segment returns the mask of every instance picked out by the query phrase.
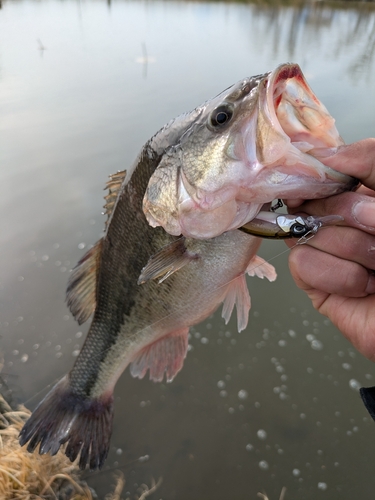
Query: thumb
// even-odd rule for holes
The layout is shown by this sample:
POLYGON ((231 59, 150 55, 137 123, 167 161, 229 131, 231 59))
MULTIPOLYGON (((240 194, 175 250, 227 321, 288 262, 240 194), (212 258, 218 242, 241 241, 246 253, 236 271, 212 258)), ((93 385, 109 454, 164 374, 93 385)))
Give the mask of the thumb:
POLYGON ((316 148, 311 153, 324 164, 342 173, 349 175, 358 179, 368 188, 375 190, 375 138, 368 138, 349 145, 340 146, 337 150, 316 148))

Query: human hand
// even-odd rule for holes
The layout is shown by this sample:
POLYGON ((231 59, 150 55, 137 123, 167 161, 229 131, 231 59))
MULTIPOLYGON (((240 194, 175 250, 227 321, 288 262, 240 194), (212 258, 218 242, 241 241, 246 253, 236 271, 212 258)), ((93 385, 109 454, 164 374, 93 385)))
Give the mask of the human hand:
MULTIPOLYGON (((375 267, 375 139, 366 139, 350 145, 341 147, 335 152, 322 149, 320 161, 340 172, 357 177, 363 184, 356 192, 348 192, 320 200, 307 201, 301 204, 301 200, 286 200, 291 213, 301 212, 317 216, 334 214, 344 216, 343 225, 321 229, 307 244, 293 247, 289 259, 290 270, 297 285, 307 293, 316 309, 331 320, 348 339, 364 356, 375 361, 375 275, 374 271, 375 267)), ((291 239, 289 246, 296 245, 291 239)))

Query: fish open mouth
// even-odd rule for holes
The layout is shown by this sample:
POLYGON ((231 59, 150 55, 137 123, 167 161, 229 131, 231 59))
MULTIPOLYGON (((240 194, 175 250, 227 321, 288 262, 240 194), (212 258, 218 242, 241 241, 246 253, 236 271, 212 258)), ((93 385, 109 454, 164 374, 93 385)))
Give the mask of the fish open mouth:
POLYGON ((338 188, 338 192, 345 189, 349 189, 350 178, 324 165, 314 156, 316 152, 329 148, 336 148, 344 143, 336 128, 334 119, 312 91, 298 65, 289 63, 280 66, 267 75, 260 86, 258 108, 256 144, 256 157, 265 169, 260 174, 257 180, 264 183, 266 177, 268 183, 277 185, 284 184, 286 189, 279 193, 280 197, 290 195, 293 190, 291 184, 294 183, 294 190, 307 182, 313 189, 311 190, 302 188, 301 197, 310 198, 322 197, 334 193, 328 189, 316 194, 313 187, 316 182, 321 183, 342 185, 342 189, 338 188))
POLYGON ((307 83, 301 70, 297 64, 284 64, 272 72, 266 82, 266 101, 265 112, 268 113, 273 127, 281 133, 286 135, 294 146, 303 152, 307 152, 314 148, 324 148, 335 147, 344 144, 335 126, 335 121, 326 108, 317 98, 307 83))

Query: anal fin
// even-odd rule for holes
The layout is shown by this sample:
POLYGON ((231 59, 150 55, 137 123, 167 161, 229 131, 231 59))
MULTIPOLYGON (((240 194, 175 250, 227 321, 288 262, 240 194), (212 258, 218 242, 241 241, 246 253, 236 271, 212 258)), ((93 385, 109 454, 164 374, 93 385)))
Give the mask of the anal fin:
POLYGON ((224 318, 226 325, 229 321, 235 304, 236 305, 237 315, 237 324, 239 332, 246 328, 248 321, 248 316, 251 305, 251 301, 247 286, 245 275, 241 274, 230 283, 228 290, 223 303, 222 316, 224 318))
POLYGON ((66 298, 68 306, 72 314, 79 324, 84 323, 94 311, 96 306, 96 294, 97 276, 99 265, 101 252, 102 240, 99 240, 81 259, 73 270, 69 278, 66 294, 66 298))
POLYGON ((150 379, 156 382, 162 382, 165 373, 167 382, 171 382, 178 372, 182 369, 184 360, 187 353, 189 328, 184 328, 175 332, 169 334, 142 349, 130 365, 130 372, 133 377, 143 378, 149 369, 150 373, 150 379))
POLYGON ((185 246, 185 237, 180 237, 160 250, 151 257, 146 265, 142 270, 138 280, 138 284, 142 284, 150 280, 160 278, 159 283, 163 282, 166 279, 172 274, 180 269, 199 256, 189 253, 185 246))
POLYGON ((262 279, 265 277, 271 282, 275 281, 277 277, 276 271, 274 267, 262 258, 257 255, 255 255, 250 261, 246 270, 247 274, 250 276, 256 276, 262 279))

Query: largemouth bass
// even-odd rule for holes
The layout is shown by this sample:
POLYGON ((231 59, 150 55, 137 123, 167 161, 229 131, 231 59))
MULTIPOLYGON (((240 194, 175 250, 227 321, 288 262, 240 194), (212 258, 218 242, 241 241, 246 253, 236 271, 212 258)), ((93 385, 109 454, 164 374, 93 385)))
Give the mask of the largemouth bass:
POLYGON ((236 305, 239 332, 246 327, 251 303, 244 274, 275 280, 277 274, 272 266, 256 255, 261 240, 236 229, 256 216, 264 202, 281 196, 315 198, 351 189, 355 181, 326 167, 302 150, 310 147, 337 146, 341 141, 332 119, 307 86, 297 65, 283 65, 272 73, 245 79, 194 110, 171 121, 146 143, 135 162, 133 173, 120 172, 110 177, 106 206, 108 218, 104 236, 80 261, 71 274, 67 291, 67 302, 74 317, 80 324, 94 314, 88 335, 72 370, 57 383, 35 410, 20 433, 20 445, 28 444, 28 451, 33 452, 39 444, 39 453, 56 454, 62 444, 66 444, 65 453, 73 462, 80 454, 79 467, 101 468, 108 452, 113 420, 113 392, 116 381, 128 365, 132 376, 142 378, 148 372, 152 381, 172 381, 181 368, 187 352, 189 327, 202 321, 223 302, 223 317, 227 323, 236 305), (149 221, 157 226, 156 216, 160 214, 166 223, 154 228, 147 222, 143 209, 149 221), (204 202, 198 204, 204 185, 206 201, 210 199, 207 210, 204 202), (252 185, 250 176, 245 180, 247 170, 258 173, 252 185), (232 189, 237 175, 239 180, 237 191, 232 189), (312 113, 303 110, 313 102, 312 113), (278 116, 271 108, 278 102, 278 116), (308 104, 301 104, 301 98, 308 98, 308 104))

